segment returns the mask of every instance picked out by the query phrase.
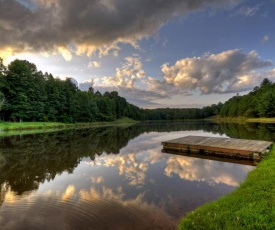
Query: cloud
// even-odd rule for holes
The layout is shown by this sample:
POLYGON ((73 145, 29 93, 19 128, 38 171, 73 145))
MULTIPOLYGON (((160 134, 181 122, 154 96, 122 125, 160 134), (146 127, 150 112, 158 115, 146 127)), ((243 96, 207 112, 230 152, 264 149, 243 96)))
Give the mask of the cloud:
POLYGON ((239 8, 235 13, 235 15, 241 15, 246 17, 250 17, 255 15, 259 10, 260 6, 260 4, 258 4, 253 7, 248 7, 244 6, 239 8))
POLYGON ((126 88, 133 88, 135 83, 137 79, 141 79, 145 77, 145 73, 143 69, 142 70, 142 65, 141 61, 139 57, 126 57, 124 62, 121 68, 116 68, 116 73, 114 77, 107 77, 107 76, 102 78, 102 85, 107 86, 114 86, 126 88))
POLYGON ((132 0, 130 5, 127 1, 112 0, 96 0, 92 1, 88 0, 22 0, 18 1, 14 0, 2 0, 0 3, 0 32, 1 36, 0 47, 0 51, 9 48, 16 52, 48 52, 52 54, 61 53, 66 60, 70 60, 73 54, 84 55, 84 54, 89 56, 96 52, 100 55, 105 55, 111 53, 117 56, 119 49, 119 43, 128 43, 138 49, 138 41, 144 38, 149 37, 175 16, 182 16, 195 11, 202 10, 208 6, 216 8, 239 3, 240 0, 194 0, 178 1, 179 0, 162 1, 132 0))
POLYGON ((90 78, 90 79, 78 84, 78 88, 83 91, 88 91, 90 87, 94 87, 94 79, 90 78))
POLYGON ((265 35, 262 40, 262 43, 264 43, 268 42, 270 38, 269 37, 268 35, 265 35))
POLYGON ((170 84, 180 91, 188 91, 192 92, 197 90, 203 94, 219 93, 229 93, 246 91, 252 88, 259 83, 260 79, 263 77, 263 73, 259 74, 258 70, 263 68, 270 67, 274 64, 270 61, 261 60, 256 51, 252 51, 247 54, 242 53, 242 51, 238 49, 235 50, 230 50, 217 54, 212 54, 207 56, 181 59, 173 65, 169 66, 169 64, 163 64, 161 68, 165 82, 162 84, 170 84))
POLYGON ((101 64, 100 62, 92 61, 94 62, 89 62, 88 66, 86 67, 93 68, 98 68, 102 65, 101 64))

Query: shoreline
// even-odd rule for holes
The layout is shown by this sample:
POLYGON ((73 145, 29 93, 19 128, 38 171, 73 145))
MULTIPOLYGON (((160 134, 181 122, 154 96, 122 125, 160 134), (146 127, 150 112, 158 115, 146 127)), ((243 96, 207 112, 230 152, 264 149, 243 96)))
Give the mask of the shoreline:
POLYGON ((140 122, 126 117, 124 117, 113 121, 103 122, 81 123, 72 123, 50 122, 1 122, 0 125, 0 136, 4 136, 20 134, 29 134, 55 131, 67 129, 72 129, 91 128, 95 127, 114 126, 119 126, 132 125, 140 122))
POLYGON ((127 117, 122 117, 122 118, 112 121, 95 122, 87 123, 73 123, 51 122, 0 122, 0 136, 12 135, 21 134, 35 133, 44 132, 48 132, 66 129, 76 129, 98 127, 109 126, 126 125, 130 125, 138 123, 158 123, 181 122, 188 122, 207 121, 221 123, 275 123, 275 118, 245 118, 241 117, 235 118, 228 118, 212 117, 204 119, 199 119, 177 120, 154 120, 138 121, 131 119, 127 117))
POLYGON ((275 172, 275 145, 273 144, 268 156, 261 161, 254 170, 250 171, 247 176, 245 181, 233 192, 215 201, 205 204, 183 217, 178 227, 179 230, 188 229, 271 229, 274 227, 275 209, 275 186, 274 182, 275 172))
POLYGON ((210 120, 219 122, 224 123, 275 123, 275 117, 269 118, 255 118, 237 117, 227 117, 223 118, 219 117, 212 117, 214 118, 204 119, 206 120, 210 120))

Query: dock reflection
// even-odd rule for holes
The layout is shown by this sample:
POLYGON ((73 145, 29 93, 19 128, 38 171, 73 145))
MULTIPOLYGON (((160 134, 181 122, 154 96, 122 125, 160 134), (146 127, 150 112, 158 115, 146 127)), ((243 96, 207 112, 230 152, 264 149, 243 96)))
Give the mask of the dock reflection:
POLYGON ((181 152, 169 150, 164 150, 163 148, 162 153, 166 153, 176 155, 189 157, 193 158, 197 158, 209 160, 218 161, 229 163, 239 164, 244 165, 255 166, 261 161, 256 159, 255 160, 251 159, 237 159, 221 157, 213 156, 209 155, 205 155, 189 152, 181 152))

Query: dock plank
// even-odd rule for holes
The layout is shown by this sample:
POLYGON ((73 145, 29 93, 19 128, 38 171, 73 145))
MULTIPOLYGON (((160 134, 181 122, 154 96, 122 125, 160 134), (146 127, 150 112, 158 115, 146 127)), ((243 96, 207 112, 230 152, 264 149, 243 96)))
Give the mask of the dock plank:
POLYGON ((180 151, 193 150, 205 152, 209 153, 220 154, 218 155, 224 154, 225 158, 227 155, 234 158, 234 154, 239 157, 250 158, 253 156, 257 157, 265 153, 267 149, 271 146, 272 142, 255 140, 240 139, 230 138, 217 137, 197 136, 187 136, 179 138, 162 142, 163 148, 173 150, 180 151))

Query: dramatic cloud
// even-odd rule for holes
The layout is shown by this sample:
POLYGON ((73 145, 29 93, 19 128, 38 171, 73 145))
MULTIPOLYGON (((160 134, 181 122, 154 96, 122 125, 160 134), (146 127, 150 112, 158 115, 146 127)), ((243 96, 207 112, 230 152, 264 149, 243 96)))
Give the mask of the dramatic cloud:
POLYGON ((171 84, 180 90, 189 91, 199 90, 202 94, 219 93, 223 93, 240 92, 248 90, 259 84, 259 80, 263 78, 263 75, 256 71, 273 65, 271 61, 262 61, 256 52, 252 51, 247 54, 242 53, 241 50, 236 49, 223 52, 218 54, 214 54, 202 57, 194 58, 186 58, 178 61, 172 66, 165 64, 161 67, 166 84, 171 84))
POLYGON ((165 1, 153 0, 133 0, 130 2, 118 0, 51 0, 0 0, 0 32, 1 36, 0 45, 1 55, 22 52, 40 52, 61 53, 66 60, 71 60, 73 54, 84 55, 82 54, 91 55, 96 51, 101 55, 105 55, 109 53, 116 55, 119 49, 118 43, 129 43, 138 49, 138 41, 153 34, 173 17, 184 15, 191 12, 202 10, 207 6, 218 7, 222 7, 238 3, 240 0, 176 0, 165 1))

